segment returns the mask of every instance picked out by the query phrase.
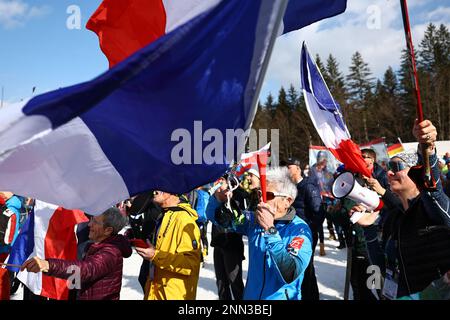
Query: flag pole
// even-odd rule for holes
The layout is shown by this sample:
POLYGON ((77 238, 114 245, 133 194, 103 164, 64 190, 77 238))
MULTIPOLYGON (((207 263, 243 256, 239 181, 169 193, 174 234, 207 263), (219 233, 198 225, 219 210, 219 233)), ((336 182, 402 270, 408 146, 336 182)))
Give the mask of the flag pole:
POLYGON ((262 199, 265 204, 267 201, 267 195, 266 191, 267 189, 266 176, 267 156, 268 155, 263 156, 259 154, 257 154, 257 162, 259 171, 260 179, 260 187, 262 195, 262 199))
MULTIPOLYGON (((285 12, 288 4, 288 0, 281 0, 280 10, 279 11, 274 24, 274 30, 271 35, 267 49, 267 52, 264 58, 261 69, 261 74, 265 75, 267 70, 270 59, 275 43, 278 33, 277 31, 280 30, 285 12)), ((264 77, 260 77, 257 82, 255 88, 255 92, 254 99, 252 103, 252 109, 249 113, 249 117, 244 127, 246 131, 251 127, 256 114, 259 97, 263 83, 264 77)), ((260 182, 263 202, 267 202, 266 187, 266 172, 267 158, 264 159, 257 155, 257 160, 260 176, 260 182)), ((248 139, 249 135, 245 138, 248 139)))
POLYGON ((13 267, 20 268, 23 266, 16 264, 0 263, 0 266, 13 267))
MULTIPOLYGON (((410 58, 411 62, 413 79, 413 85, 415 93, 417 103, 416 108, 416 112, 418 119, 419 123, 424 120, 422 103, 421 98, 418 77, 415 56, 410 25, 407 3, 407 0, 400 0, 404 28, 407 47, 408 54, 410 58)), ((426 144, 420 144, 421 152, 424 164, 425 186, 430 187, 433 185, 431 177, 431 169, 429 160, 428 145, 426 144)))
MULTIPOLYGON (((280 10, 279 11, 274 24, 274 30, 271 35, 269 41, 266 54, 263 60, 260 72, 260 74, 265 75, 267 70, 272 52, 277 38, 279 34, 278 33, 282 25, 284 14, 286 10, 288 4, 288 0, 281 0, 280 10)), ((259 96, 264 80, 264 76, 260 77, 255 85, 255 94, 251 105, 253 109, 249 112, 249 116, 245 125, 244 128, 246 130, 250 129, 257 112, 257 105, 259 100, 259 96)), ((245 137, 248 139, 249 136, 245 137)))

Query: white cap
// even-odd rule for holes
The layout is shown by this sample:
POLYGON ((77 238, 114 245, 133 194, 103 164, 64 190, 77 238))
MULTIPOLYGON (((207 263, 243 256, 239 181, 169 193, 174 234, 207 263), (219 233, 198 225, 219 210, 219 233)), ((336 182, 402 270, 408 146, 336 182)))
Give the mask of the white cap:
POLYGON ((259 171, 257 169, 253 168, 252 168, 247 171, 247 172, 252 174, 259 178, 260 178, 259 171))

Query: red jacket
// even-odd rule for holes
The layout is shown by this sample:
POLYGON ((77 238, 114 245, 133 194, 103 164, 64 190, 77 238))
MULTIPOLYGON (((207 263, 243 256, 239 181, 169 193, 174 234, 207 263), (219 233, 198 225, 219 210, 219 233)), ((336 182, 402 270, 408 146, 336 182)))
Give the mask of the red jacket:
POLYGON ((123 258, 127 258, 131 256, 132 250, 128 240, 121 235, 116 235, 106 239, 99 243, 91 244, 88 248, 84 258, 80 261, 70 261, 58 259, 48 259, 49 265, 49 270, 47 275, 65 279, 67 279, 74 274, 72 269, 68 269, 74 265, 80 267, 81 284, 81 288, 78 293, 77 300, 119 300, 122 280, 123 258), (72 270, 69 274, 66 270, 72 270))

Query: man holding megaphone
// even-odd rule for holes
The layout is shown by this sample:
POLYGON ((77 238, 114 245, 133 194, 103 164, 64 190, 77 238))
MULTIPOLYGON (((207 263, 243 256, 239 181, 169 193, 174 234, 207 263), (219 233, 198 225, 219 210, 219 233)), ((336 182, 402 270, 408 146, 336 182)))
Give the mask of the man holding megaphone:
MULTIPOLYGON (((429 120, 421 122, 416 121, 413 129, 413 133, 419 143, 419 148, 423 144, 427 144, 432 177, 436 183, 436 187, 432 189, 427 189, 415 183, 409 175, 412 166, 400 157, 392 157, 388 165, 388 178, 391 190, 387 190, 381 187, 375 179, 369 179, 368 184, 382 196, 381 200, 390 211, 383 224, 382 243, 386 259, 386 267, 383 296, 388 299, 394 299, 405 296, 409 296, 426 288, 431 282, 440 278, 450 270, 450 201, 443 191, 439 177, 438 160, 434 144, 437 137, 437 130, 429 120)), ((379 216, 379 208, 371 208, 375 210, 361 216, 356 223, 362 226, 371 226, 379 216)), ((364 212, 369 207, 373 206, 373 202, 363 203, 369 197, 360 196, 361 203, 352 208, 350 212, 351 216, 364 212)), ((418 162, 422 162, 420 153, 418 162)))

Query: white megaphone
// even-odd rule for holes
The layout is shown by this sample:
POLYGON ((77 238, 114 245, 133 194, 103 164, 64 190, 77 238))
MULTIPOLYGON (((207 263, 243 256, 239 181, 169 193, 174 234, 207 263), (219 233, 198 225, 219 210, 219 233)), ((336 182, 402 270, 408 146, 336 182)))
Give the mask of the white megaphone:
MULTIPOLYGON (((368 211, 378 211, 383 207, 383 203, 376 192, 366 188, 362 187, 356 180, 354 176, 351 172, 344 172, 337 176, 332 186, 332 193, 334 197, 340 199, 344 198, 348 198, 354 201, 359 204, 363 205, 368 211)), ((354 225, 367 211, 362 212, 355 212, 350 219, 354 225)))

